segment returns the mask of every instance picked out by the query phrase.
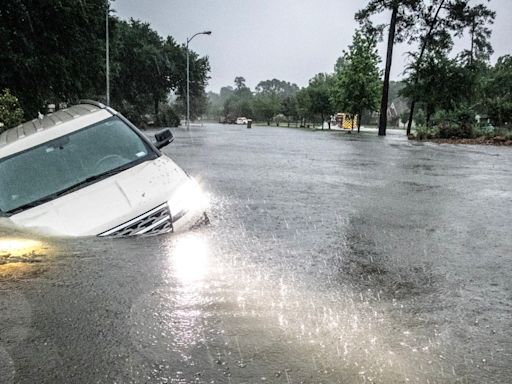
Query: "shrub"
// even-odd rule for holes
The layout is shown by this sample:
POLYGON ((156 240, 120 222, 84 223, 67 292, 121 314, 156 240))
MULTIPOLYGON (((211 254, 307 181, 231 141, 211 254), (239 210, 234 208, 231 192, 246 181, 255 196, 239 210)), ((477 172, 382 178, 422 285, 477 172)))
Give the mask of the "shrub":
POLYGON ((474 138, 475 114, 476 114, 474 110, 465 106, 460 106, 457 110, 449 112, 444 112, 436 116, 438 132, 440 138, 474 138))
POLYGON ((0 133, 5 130, 16 126, 23 122, 24 113, 16 96, 12 95, 8 89, 4 89, 0 95, 0 133))
POLYGON ((415 128, 415 137, 419 140, 427 140, 437 138, 439 134, 439 132, 436 127, 428 127, 424 125, 420 125, 415 128))
POLYGON ((175 111, 170 105, 166 104, 161 104, 159 110, 157 118, 156 124, 160 126, 171 127, 178 127, 180 124, 180 118, 175 111))

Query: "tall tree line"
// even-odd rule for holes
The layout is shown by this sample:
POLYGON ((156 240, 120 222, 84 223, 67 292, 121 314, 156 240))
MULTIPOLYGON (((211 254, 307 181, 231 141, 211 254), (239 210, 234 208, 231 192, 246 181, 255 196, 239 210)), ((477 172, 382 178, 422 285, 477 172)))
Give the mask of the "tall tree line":
MULTIPOLYGON (((106 18, 108 2, 104 0, 61 0, 57 2, 44 2, 33 0, 3 0, 0 11, 0 90, 7 89, 18 98, 27 118, 32 118, 39 112, 44 112, 46 104, 63 102, 72 103, 82 98, 91 98, 104 101, 106 96, 105 83, 106 18)), ((183 112, 186 86, 186 56, 184 44, 179 44, 170 36, 164 39, 146 23, 135 20, 124 21, 111 14, 109 18, 110 31, 111 105, 137 120, 147 113, 157 118, 162 112, 170 113, 167 101, 169 94, 174 93, 177 98, 173 113, 183 112)), ((195 116, 202 114, 206 108, 205 89, 210 68, 208 58, 199 56, 194 52, 190 52, 191 114, 195 116)))

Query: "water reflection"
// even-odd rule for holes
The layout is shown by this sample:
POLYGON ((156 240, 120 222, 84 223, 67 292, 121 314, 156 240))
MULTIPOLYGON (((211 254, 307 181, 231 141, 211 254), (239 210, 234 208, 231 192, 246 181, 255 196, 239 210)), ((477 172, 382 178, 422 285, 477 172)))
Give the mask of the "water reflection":
POLYGON ((36 253, 40 253, 44 248, 42 242, 37 240, 21 238, 0 238, 0 257, 17 257, 29 254, 36 253))
POLYGON ((204 341, 204 330, 208 315, 204 311, 209 299, 207 293, 208 289, 206 281, 210 265, 210 250, 208 241, 196 233, 189 233, 170 238, 167 248, 169 264, 168 270, 163 272, 168 284, 159 287, 144 295, 132 306, 131 315, 131 330, 132 340, 142 354, 156 361, 168 361, 171 355, 183 363, 191 362, 194 353, 204 341))
POLYGON ((205 277, 208 271, 209 261, 209 246, 206 239, 197 234, 192 233, 179 238, 174 246, 169 249, 170 256, 173 269, 173 274, 186 290, 197 289, 201 282, 205 277))

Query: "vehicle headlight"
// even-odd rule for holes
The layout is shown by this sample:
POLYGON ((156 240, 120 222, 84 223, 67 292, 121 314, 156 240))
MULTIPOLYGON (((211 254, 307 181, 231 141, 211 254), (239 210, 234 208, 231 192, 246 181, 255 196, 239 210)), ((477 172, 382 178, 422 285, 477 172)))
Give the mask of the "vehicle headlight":
POLYGON ((187 183, 180 187, 172 196, 168 201, 168 204, 174 219, 176 217, 180 217, 190 211, 198 211, 206 209, 208 205, 208 198, 203 192, 198 184, 194 179, 190 179, 187 183))
POLYGON ((19 238, 4 238, 0 240, 0 256, 15 256, 15 257, 24 255, 39 251, 43 248, 41 241, 19 238))

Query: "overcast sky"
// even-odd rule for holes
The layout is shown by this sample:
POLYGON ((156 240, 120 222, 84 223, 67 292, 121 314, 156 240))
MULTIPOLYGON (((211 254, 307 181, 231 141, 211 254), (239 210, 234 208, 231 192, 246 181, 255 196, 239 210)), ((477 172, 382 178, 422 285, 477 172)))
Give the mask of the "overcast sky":
MULTIPOLYGON (((364 0, 143 0, 115 0, 111 5, 122 19, 134 18, 147 22, 162 36, 172 35, 178 43, 184 43, 188 37, 199 31, 212 30, 212 36, 197 36, 190 44, 190 48, 202 55, 208 56, 211 64, 211 78, 208 89, 217 92, 223 86, 232 84, 236 76, 244 76, 252 89, 259 81, 275 78, 292 82, 302 86, 306 85, 309 79, 319 72, 332 72, 336 60, 349 45, 355 28, 354 14, 368 2, 364 0)), ((512 0, 492 0, 487 5, 498 13, 493 28, 492 44, 495 51, 492 61, 505 54, 512 54, 512 0)), ((400 79, 406 57, 403 53, 411 48, 399 45, 395 50, 393 61, 392 79, 400 79)), ((455 49, 460 50, 470 45, 466 39, 456 43, 455 49)), ((385 41, 378 46, 382 57, 385 53, 385 41)), ((482 1, 474 0, 475 4, 482 1)))

